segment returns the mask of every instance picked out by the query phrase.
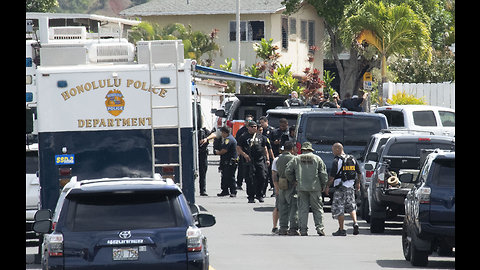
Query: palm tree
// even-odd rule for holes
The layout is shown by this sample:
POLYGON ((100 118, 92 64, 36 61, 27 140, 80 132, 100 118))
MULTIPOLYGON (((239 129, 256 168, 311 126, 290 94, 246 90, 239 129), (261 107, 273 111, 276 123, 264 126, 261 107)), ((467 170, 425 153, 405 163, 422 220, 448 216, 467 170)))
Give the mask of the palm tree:
POLYGON ((345 42, 345 44, 352 43, 352 38, 359 44, 364 44, 366 43, 375 47, 381 60, 381 65, 382 85, 386 80, 386 62, 388 57, 392 55, 401 55, 410 54, 412 49, 416 49, 420 55, 430 61, 431 57, 431 45, 429 28, 413 10, 406 4, 396 5, 390 4, 384 5, 382 1, 377 2, 368 0, 359 8, 358 12, 347 19, 345 25, 346 29, 344 39, 351 42, 345 42))

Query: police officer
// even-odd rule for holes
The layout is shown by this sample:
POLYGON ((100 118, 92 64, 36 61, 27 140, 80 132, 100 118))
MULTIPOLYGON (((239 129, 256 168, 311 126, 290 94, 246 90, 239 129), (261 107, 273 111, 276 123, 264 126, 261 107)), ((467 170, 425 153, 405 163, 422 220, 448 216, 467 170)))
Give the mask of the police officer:
MULTIPOLYGON (((243 190, 242 185, 245 178, 245 169, 246 171, 245 165, 245 161, 243 157, 239 155, 239 161, 237 175, 236 185, 238 190, 243 190)), ((247 128, 244 124, 237 132, 235 136, 237 143, 240 137, 240 136, 247 132, 247 128)), ((245 124, 253 120, 253 116, 251 114, 247 114, 246 116, 245 114, 245 124)))
POLYGON ((237 167, 238 157, 236 150, 237 143, 235 138, 230 134, 230 129, 224 125, 220 130, 223 141, 221 145, 219 150, 215 150, 215 154, 220 155, 221 184, 222 192, 216 195, 219 196, 225 196, 236 197, 235 171, 237 167))
POLYGON ((291 160, 295 157, 295 150, 293 142, 287 141, 284 146, 284 150, 276 161, 276 172, 274 181, 279 190, 277 198, 279 215, 279 223, 280 227, 279 231, 279 235, 299 235, 298 231, 297 194, 295 183, 288 181, 285 174, 285 170, 288 163, 291 160))
POLYGON ((266 178, 266 170, 265 165, 269 165, 269 156, 266 145, 266 141, 262 135, 258 136, 257 129, 257 125, 255 121, 250 121, 246 124, 248 132, 247 131, 238 138, 237 153, 245 159, 245 177, 247 185, 247 194, 249 203, 254 203, 255 197, 260 203, 264 202, 262 193, 266 178))
POLYGON ((279 127, 272 132, 270 141, 272 142, 272 149, 275 156, 278 156, 280 147, 284 145, 285 142, 289 140, 288 125, 288 121, 286 118, 283 118, 279 119, 279 127))
POLYGON ((325 189, 327 195, 329 191, 329 187, 333 182, 335 189, 331 210, 333 219, 338 219, 339 229, 331 235, 335 236, 346 236, 346 230, 344 230, 344 213, 349 212, 354 223, 353 228, 353 234, 356 235, 359 233, 359 227, 357 221, 356 213, 355 190, 360 190, 360 182, 362 175, 357 162, 353 157, 344 153, 342 143, 335 143, 332 147, 332 151, 335 156, 329 176, 329 180, 325 189))
MULTIPOLYGON (((269 152, 270 162, 270 166, 268 167, 267 174, 267 184, 264 189, 268 188, 267 187, 268 183, 273 190, 274 186, 273 179, 272 180, 271 166, 275 157, 273 153, 273 151, 272 147, 271 147, 273 133, 276 129, 271 126, 269 126, 267 117, 262 115, 259 119, 259 123, 261 127, 262 128, 263 128, 262 134, 267 138, 268 143, 270 146, 266 146, 269 152)), ((274 194, 272 194, 273 198, 274 194)))
POLYGON ((327 181, 327 177, 326 167, 322 159, 313 153, 312 143, 308 142, 304 142, 301 147, 302 154, 295 157, 288 163, 285 172, 285 174, 289 182, 297 182, 298 204, 298 215, 299 219, 300 235, 307 236, 308 227, 307 227, 309 207, 312 209, 314 221, 317 233, 321 236, 325 236, 323 221, 323 205, 321 193, 325 186, 327 181))
POLYGON ((204 127, 199 130, 198 134, 199 140, 199 150, 198 152, 199 156, 198 161, 199 159, 199 180, 200 196, 209 196, 206 192, 206 174, 208 167, 208 161, 207 159, 208 155, 208 151, 207 147, 209 143, 208 144, 208 140, 204 140, 212 133, 209 130, 204 127))

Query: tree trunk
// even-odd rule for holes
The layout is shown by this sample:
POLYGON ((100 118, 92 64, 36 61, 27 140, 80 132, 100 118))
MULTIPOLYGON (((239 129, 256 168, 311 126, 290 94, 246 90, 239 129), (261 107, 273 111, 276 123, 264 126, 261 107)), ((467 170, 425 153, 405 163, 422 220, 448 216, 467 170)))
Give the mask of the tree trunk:
POLYGON ((346 93, 350 93, 352 95, 362 88, 361 81, 364 73, 374 67, 377 63, 373 60, 366 60, 363 56, 359 56, 358 51, 351 45, 350 52, 350 59, 341 61, 338 57, 337 50, 341 49, 341 46, 337 36, 328 24, 324 21, 325 28, 329 34, 330 38, 330 43, 331 51, 338 71, 338 75, 340 79, 340 89, 337 89, 340 95, 341 100, 345 97, 346 93))

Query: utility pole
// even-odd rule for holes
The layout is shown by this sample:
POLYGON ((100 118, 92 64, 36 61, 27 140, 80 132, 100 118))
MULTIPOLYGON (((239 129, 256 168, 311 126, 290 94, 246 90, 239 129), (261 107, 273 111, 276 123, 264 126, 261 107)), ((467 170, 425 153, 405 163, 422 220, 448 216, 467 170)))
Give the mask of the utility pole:
MULTIPOLYGON (((236 69, 238 74, 240 74, 241 73, 240 68, 240 54, 241 42, 240 37, 241 39, 240 31, 241 27, 240 26, 240 0, 236 0, 236 36, 237 50, 236 69)), ((240 81, 236 81, 235 88, 236 88, 235 92, 236 94, 240 94, 240 81)))

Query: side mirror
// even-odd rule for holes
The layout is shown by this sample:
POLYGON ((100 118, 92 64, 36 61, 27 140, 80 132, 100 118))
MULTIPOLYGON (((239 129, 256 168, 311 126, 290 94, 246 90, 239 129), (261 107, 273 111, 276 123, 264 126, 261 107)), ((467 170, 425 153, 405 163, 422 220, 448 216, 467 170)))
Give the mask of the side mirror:
POLYGON ((51 233, 52 231, 52 222, 49 218, 48 220, 35 221, 33 225, 33 230, 37 233, 45 234, 47 233, 51 233))
POLYGON ((41 209, 36 212, 34 217, 34 221, 39 221, 50 220, 52 217, 52 213, 50 209, 41 209))
POLYGON ((379 157, 378 154, 379 153, 373 152, 370 153, 369 152, 366 158, 366 161, 371 161, 378 162, 379 157))
POLYGON ((219 117, 226 117, 226 113, 224 109, 219 109, 215 111, 215 115, 219 117))
POLYGON ((412 183, 414 179, 413 178, 413 174, 411 173, 403 173, 399 175, 399 180, 403 183, 412 183))
POLYGON ((216 224, 216 219, 213 215, 205 213, 199 213, 197 217, 198 217, 198 222, 197 226, 200 227, 210 227, 216 224))

